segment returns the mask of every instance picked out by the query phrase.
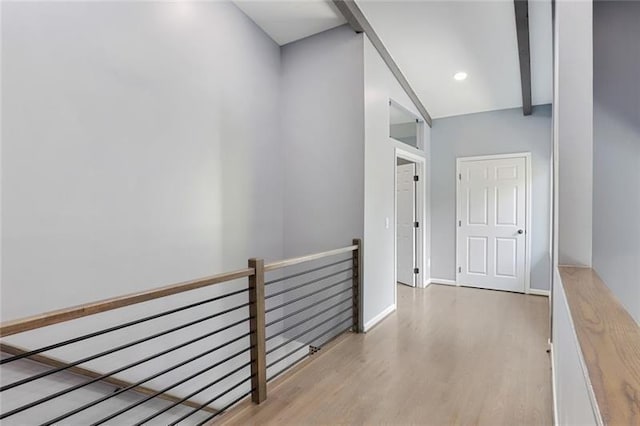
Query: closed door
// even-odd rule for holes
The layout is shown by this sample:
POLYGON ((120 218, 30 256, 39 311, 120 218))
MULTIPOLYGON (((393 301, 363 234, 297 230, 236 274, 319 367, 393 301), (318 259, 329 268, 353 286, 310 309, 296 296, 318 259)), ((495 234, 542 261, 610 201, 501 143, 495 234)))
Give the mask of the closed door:
POLYGON ((414 226, 416 219, 416 194, 414 177, 416 173, 416 167, 414 163, 402 164, 397 166, 397 202, 396 223, 397 229, 396 233, 397 237, 397 282, 415 287, 415 275, 414 270, 416 263, 416 231, 414 226))
POLYGON ((457 281, 459 285, 525 293, 526 250, 527 196, 526 186, 527 182, 526 157, 510 158, 471 160, 461 159, 458 164, 458 211, 457 254, 458 262, 457 281))

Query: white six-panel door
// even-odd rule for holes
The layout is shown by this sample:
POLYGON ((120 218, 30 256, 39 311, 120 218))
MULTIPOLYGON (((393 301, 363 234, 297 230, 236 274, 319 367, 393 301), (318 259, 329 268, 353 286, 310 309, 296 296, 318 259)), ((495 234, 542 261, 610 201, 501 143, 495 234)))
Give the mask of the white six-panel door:
POLYGON ((397 281, 405 285, 416 286, 415 279, 414 269, 416 265, 416 234, 414 224, 416 220, 416 194, 414 177, 416 174, 416 165, 412 163, 397 166, 397 229, 396 233, 397 237, 397 281))
POLYGON ((525 292, 527 236, 527 156, 490 159, 463 159, 458 159, 457 222, 457 281, 459 285, 517 292, 525 292))

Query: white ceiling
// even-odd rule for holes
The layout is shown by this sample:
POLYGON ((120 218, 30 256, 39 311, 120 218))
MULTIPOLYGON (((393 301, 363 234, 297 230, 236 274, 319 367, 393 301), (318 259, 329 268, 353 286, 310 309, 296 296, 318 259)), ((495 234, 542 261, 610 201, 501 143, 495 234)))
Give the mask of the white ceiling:
MULTIPOLYGON (((521 86, 513 0, 498 1, 358 1, 359 6, 433 118, 457 115, 522 106, 521 86), (465 81, 454 81, 453 74, 463 70, 469 75, 465 81)), ((552 76, 551 0, 529 2, 532 73, 532 93, 533 105, 551 102, 552 76)))
POLYGON ((281 46, 286 44, 344 24, 345 20, 333 3, 325 0, 282 0, 278 1, 270 0, 234 0, 237 6, 242 10, 277 43, 281 46))
MULTIPOLYGON (((435 118, 522 106, 522 98, 513 0, 494 0, 406 1, 357 0, 358 4, 376 32, 383 42, 430 114, 435 118), (460 83, 452 78, 457 71, 467 71, 468 78, 460 83)), ((282 1, 266 0, 252 1, 236 0, 237 5, 280 45, 294 41, 342 24, 344 20, 333 4, 324 0, 298 0, 282 1)), ((552 67, 551 0, 529 0, 529 15, 532 82, 532 99, 534 105, 550 103, 552 95, 552 67)))

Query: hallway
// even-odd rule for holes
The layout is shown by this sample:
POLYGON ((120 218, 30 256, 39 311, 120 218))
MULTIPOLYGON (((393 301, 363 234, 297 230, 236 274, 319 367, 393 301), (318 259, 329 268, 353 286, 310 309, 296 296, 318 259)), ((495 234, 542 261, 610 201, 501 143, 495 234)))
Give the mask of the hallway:
POLYGON ((398 310, 367 334, 350 335, 286 378, 270 387, 267 401, 260 406, 244 404, 222 417, 221 422, 227 424, 369 424, 376 423, 530 425, 552 424, 552 403, 550 361, 547 353, 548 299, 544 297, 458 287, 432 285, 425 290, 402 286, 398 286, 398 310))

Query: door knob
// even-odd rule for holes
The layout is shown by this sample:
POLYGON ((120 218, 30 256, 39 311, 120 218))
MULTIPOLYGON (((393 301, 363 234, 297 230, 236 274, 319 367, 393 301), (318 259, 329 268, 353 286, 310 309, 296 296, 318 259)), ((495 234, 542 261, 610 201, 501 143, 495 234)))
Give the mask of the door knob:
POLYGON ((518 229, 517 233, 519 234, 523 234, 524 232, 524 230, 522 229, 518 229))

